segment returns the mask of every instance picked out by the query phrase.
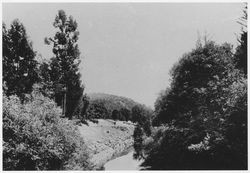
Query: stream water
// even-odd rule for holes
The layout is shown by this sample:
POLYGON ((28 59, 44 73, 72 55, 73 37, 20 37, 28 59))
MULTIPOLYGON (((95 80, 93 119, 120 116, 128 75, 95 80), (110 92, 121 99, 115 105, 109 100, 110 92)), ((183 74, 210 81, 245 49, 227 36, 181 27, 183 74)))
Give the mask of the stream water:
POLYGON ((132 151, 127 154, 112 160, 111 160, 104 165, 104 169, 107 170, 140 170, 140 163, 141 165, 142 161, 135 160, 133 157, 133 151, 132 151))

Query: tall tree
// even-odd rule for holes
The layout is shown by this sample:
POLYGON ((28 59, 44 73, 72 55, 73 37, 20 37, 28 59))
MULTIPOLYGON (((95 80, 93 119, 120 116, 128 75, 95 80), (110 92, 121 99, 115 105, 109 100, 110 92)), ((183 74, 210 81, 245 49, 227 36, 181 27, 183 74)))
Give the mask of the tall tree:
POLYGON ((74 111, 77 106, 78 101, 81 97, 83 93, 84 88, 81 83, 79 70, 80 58, 80 53, 78 47, 77 41, 78 39, 79 33, 77 29, 77 23, 72 16, 67 17, 66 13, 62 10, 59 10, 55 18, 53 25, 57 30, 56 35, 52 38, 45 38, 45 44, 53 44, 53 50, 54 56, 51 60, 50 68, 51 68, 50 74, 52 82, 54 82, 55 100, 59 106, 64 106, 66 101, 66 111, 65 116, 71 119, 73 115, 72 115, 74 111))
POLYGON ((247 169, 247 80, 240 70, 236 69, 233 60, 232 46, 228 44, 218 45, 210 41, 200 46, 183 56, 173 68, 171 73, 172 77, 171 87, 158 99, 155 109, 156 117, 158 124, 165 124, 163 135, 161 139, 156 140, 158 135, 154 134, 152 140, 155 144, 149 143, 149 150, 143 153, 149 153, 145 160, 144 166, 150 166, 150 169, 225 169, 247 169))
POLYGON ((8 31, 4 22, 2 25, 2 40, 3 46, 2 44, 3 59, 2 64, 3 62, 3 88, 6 93, 7 91, 7 86, 6 81, 8 76, 9 76, 13 73, 14 69, 14 66, 11 59, 8 57, 12 57, 10 55, 11 50, 10 47, 10 40, 8 35, 8 31))
POLYGON ((3 35, 2 39, 3 43, 3 79, 5 87, 6 93, 8 95, 15 94, 22 98, 26 93, 31 93, 33 84, 38 81, 38 75, 36 70, 37 66, 37 61, 35 60, 36 54, 32 47, 32 43, 28 39, 25 28, 21 22, 17 19, 12 22, 11 27, 8 31, 3 23, 3 35))
POLYGON ((234 74, 236 77, 239 72, 235 70, 235 66, 233 62, 232 46, 228 44, 217 45, 213 42, 207 42, 203 47, 198 47, 190 53, 184 55, 177 64, 173 67, 171 72, 172 78, 171 88, 166 91, 164 96, 160 99, 160 104, 156 108, 157 118, 164 123, 168 123, 174 120, 181 124, 180 121, 184 123, 189 121, 191 117, 198 117, 203 109, 202 105, 208 105, 210 110, 214 110, 218 109, 220 102, 216 102, 214 101, 210 103, 211 99, 215 97, 219 99, 219 94, 224 94, 224 90, 221 89, 228 87, 230 83, 234 81, 234 77, 226 78, 226 75, 234 74), (211 85, 218 81, 222 82, 222 79, 226 79, 225 80, 224 86, 212 88, 211 85), (215 90, 218 91, 217 95, 209 95, 210 91, 210 87, 215 90), (206 100, 204 95, 209 96, 206 100))
POLYGON ((243 12, 244 12, 243 18, 242 16, 238 22, 242 27, 242 32, 239 39, 238 38, 239 45, 236 49, 235 58, 236 63, 236 67, 240 69, 244 72, 245 75, 247 75, 247 4, 243 12))

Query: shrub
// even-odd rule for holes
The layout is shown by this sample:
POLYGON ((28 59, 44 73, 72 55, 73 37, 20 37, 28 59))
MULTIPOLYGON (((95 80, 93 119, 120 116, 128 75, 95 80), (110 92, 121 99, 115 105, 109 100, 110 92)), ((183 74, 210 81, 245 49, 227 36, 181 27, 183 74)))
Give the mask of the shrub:
POLYGON ((52 100, 35 91, 27 97, 25 102, 22 104, 17 96, 13 96, 7 97, 3 95, 3 170, 51 170, 74 169, 88 169, 89 166, 88 161, 88 156, 85 144, 78 131, 77 126, 73 124, 70 120, 60 118, 61 111, 52 100))

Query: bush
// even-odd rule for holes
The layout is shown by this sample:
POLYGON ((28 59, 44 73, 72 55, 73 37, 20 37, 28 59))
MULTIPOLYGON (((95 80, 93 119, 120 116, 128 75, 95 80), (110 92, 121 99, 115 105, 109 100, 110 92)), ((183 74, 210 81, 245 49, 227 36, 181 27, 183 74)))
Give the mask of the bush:
POLYGON ((13 96, 7 97, 3 95, 3 170, 52 170, 75 169, 89 169, 87 150, 82 138, 81 138, 76 125, 75 125, 69 120, 60 118, 61 111, 52 100, 35 91, 27 97, 25 102, 22 104, 17 96, 13 96))

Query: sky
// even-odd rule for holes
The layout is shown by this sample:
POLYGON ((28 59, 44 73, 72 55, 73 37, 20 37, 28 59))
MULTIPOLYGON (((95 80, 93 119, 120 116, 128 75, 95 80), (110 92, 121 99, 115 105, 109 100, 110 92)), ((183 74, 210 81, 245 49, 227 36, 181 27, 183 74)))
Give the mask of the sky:
POLYGON ((29 38, 33 43, 33 48, 44 58, 48 59, 52 57, 52 47, 44 44, 44 38, 54 36, 55 30, 52 25, 58 10, 63 9, 67 15, 72 15, 78 24, 78 29, 80 33, 78 43, 81 54, 81 61, 80 70, 86 93, 95 92, 107 93, 127 97, 144 104, 153 108, 154 103, 160 92, 168 87, 170 83, 170 77, 169 72, 174 64, 177 63, 183 54, 191 51, 195 46, 198 36, 206 33, 209 39, 213 40, 219 44, 226 42, 233 44, 235 49, 237 45, 237 36, 241 31, 241 27, 236 21, 243 15, 242 10, 245 4, 239 3, 3 3, 2 7, 3 9, 2 18, 8 28, 13 20, 17 18, 24 24, 29 38))

